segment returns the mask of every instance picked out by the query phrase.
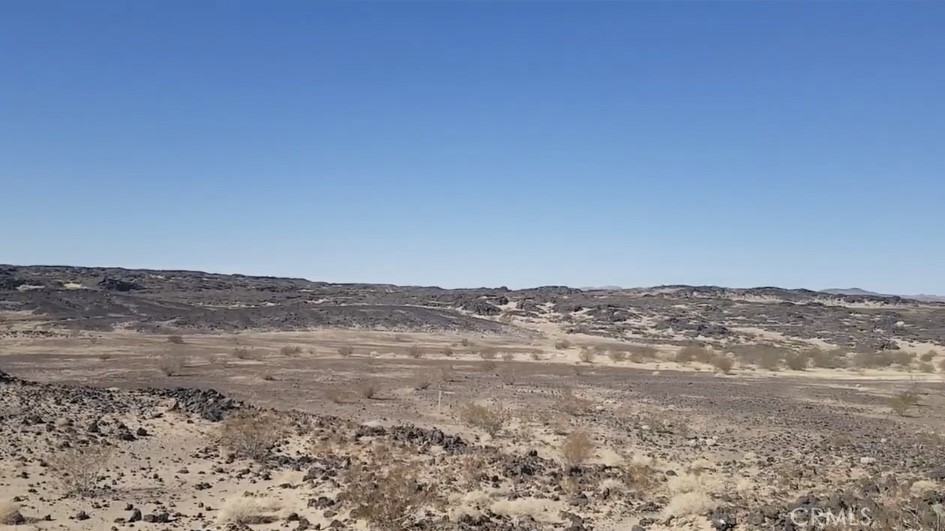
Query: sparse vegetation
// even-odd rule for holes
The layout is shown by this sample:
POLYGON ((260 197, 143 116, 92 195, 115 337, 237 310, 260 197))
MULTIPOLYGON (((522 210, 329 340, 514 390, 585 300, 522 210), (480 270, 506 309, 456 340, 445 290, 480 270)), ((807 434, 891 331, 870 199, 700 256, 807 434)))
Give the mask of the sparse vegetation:
POLYGON ((448 345, 443 347, 442 351, 441 351, 444 356, 449 357, 453 357, 455 353, 454 354, 454 350, 448 345))
POLYGON ((571 348, 572 344, 571 343, 568 339, 560 339, 556 341, 554 346, 558 350, 565 350, 571 348))
POLYGON ((929 350, 921 355, 920 360, 920 361, 925 362, 930 362, 937 356, 937 352, 934 350, 929 350))
POLYGON ((582 466, 593 454, 594 450, 594 442, 586 431, 580 430, 572 433, 565 438, 560 448, 562 463, 567 470, 582 466))
POLYGON ((279 519, 275 513, 281 508, 279 503, 272 499, 245 495, 243 496, 230 498, 222 508, 217 519, 217 524, 234 524, 242 526, 271 524, 279 519))
POLYGON ((787 348, 766 344, 748 344, 744 345, 735 345, 730 348, 743 365, 753 365, 765 370, 776 371, 780 369, 785 358, 790 355, 793 351, 787 348))
POLYGON ((346 358, 351 357, 354 353, 354 348, 349 345, 343 345, 336 350, 341 357, 346 358))
POLYGON ((238 347, 233 350, 233 356, 238 359, 243 360, 255 360, 259 358, 259 355, 253 350, 249 348, 245 347, 238 347))
POLYGON ((497 352, 495 348, 489 347, 485 347, 479 351, 479 355, 481 359, 486 360, 495 360, 497 357, 497 352))
POLYGON ((159 370, 167 377, 177 376, 182 374, 185 364, 185 360, 184 356, 178 353, 164 353, 159 360, 159 370))
POLYGON ((828 369, 837 369, 847 367, 847 353, 845 350, 838 348, 827 350, 815 347, 816 348, 809 349, 806 353, 810 360, 813 367, 828 369))
POLYGON ((589 413, 592 405, 590 401, 586 399, 577 396, 570 387, 565 387, 558 396, 555 403, 555 409, 572 416, 582 416, 589 413))
POLYGON ((630 353, 630 360, 635 363, 644 363, 651 360, 657 359, 659 354, 659 350, 653 346, 647 345, 630 345, 626 347, 630 353))
POLYGON ((377 382, 373 380, 361 380, 354 387, 355 391, 362 397, 366 399, 372 399, 376 398, 380 391, 380 388, 377 382))
POLYGON ((489 406, 472 403, 462 407, 459 411, 459 416, 462 421, 468 425, 482 430, 494 438, 503 428, 508 419, 508 413, 503 409, 497 406, 489 406))
POLYGON ((784 358, 785 363, 790 370, 799 371, 803 371, 807 369, 810 361, 810 354, 806 350, 801 352, 789 352, 784 358))
POLYGON ((542 361, 545 359, 544 358, 541 352, 537 351, 532 351, 530 354, 530 358, 534 361, 542 361))
POLYGON ((280 352, 283 356, 291 357, 300 355, 304 351, 300 346, 292 345, 288 345, 281 347, 280 352))
POLYGON ((585 348, 580 351, 579 356, 579 360, 584 363, 593 364, 596 358, 596 354, 594 350, 587 348, 585 348))
POLYGON ((167 342, 173 344, 181 345, 185 343, 183 336, 179 335, 171 335, 167 337, 167 342))
POLYGON ((231 451, 239 457, 261 461, 265 460, 276 446, 286 437, 287 431, 284 422, 273 413, 260 411, 245 410, 231 413, 220 424, 218 438, 219 444, 231 451))
POLYGON ((906 416, 911 409, 919 404, 920 400, 919 393, 912 389, 899 392, 889 398, 889 406, 892 412, 902 417, 906 416))
POLYGON ((615 349, 617 348, 613 348, 608 351, 608 355, 611 360, 615 363, 619 363, 623 362, 627 360, 629 355, 625 350, 615 349))
POLYGON ((862 352, 854 354, 853 359, 853 364, 856 368, 865 369, 873 369, 888 368, 896 361, 891 351, 877 351, 875 352, 862 352))
POLYGON ((433 502, 436 498, 432 495, 433 489, 421 484, 413 468, 406 464, 397 464, 385 473, 381 474, 377 463, 357 464, 347 480, 348 486, 344 494, 344 499, 353 506, 351 513, 352 517, 367 521, 373 529, 384 531, 399 531, 409 528, 410 519, 423 507, 433 502))
POLYGON ((514 366, 509 365, 502 367, 498 374, 501 381, 506 385, 514 385, 517 380, 517 376, 516 371, 514 366))
POLYGON ((719 354, 712 357, 711 363, 715 369, 724 374, 730 374, 734 367, 734 360, 731 358, 723 354, 719 354))
POLYGON ((507 352, 509 351, 502 353, 502 358, 504 362, 509 362, 514 361, 515 357, 513 352, 507 352))
POLYGON ((110 448, 102 446, 76 446, 60 450, 46 459, 52 472, 59 481, 66 496, 79 496, 86 497, 94 495, 97 490, 97 486, 111 460, 112 453, 110 448))
POLYGON ((690 345, 684 347, 678 351, 675 357, 675 362, 682 364, 687 364, 693 362, 697 362, 710 364, 715 357, 714 353, 704 347, 696 345, 690 345))
POLYGON ((419 371, 416 375, 414 381, 413 387, 415 391, 425 390, 431 387, 433 383, 433 379, 431 375, 428 371, 419 371))
POLYGON ((412 345, 407 351, 409 356, 414 359, 419 359, 423 357, 424 353, 423 349, 418 345, 412 345))

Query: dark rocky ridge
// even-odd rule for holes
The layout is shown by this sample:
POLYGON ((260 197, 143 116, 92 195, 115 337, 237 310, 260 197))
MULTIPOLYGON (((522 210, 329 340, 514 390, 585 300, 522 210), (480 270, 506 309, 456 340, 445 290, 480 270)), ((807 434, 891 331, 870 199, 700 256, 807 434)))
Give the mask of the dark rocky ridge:
POLYGON ((620 338, 630 336, 665 343, 667 332, 712 341, 743 341, 736 328, 758 328, 802 339, 820 338, 848 348, 876 348, 895 339, 945 344, 945 304, 871 295, 836 295, 809 290, 768 287, 738 289, 712 286, 661 286, 652 288, 582 290, 559 285, 517 290, 505 288, 442 289, 437 287, 325 283, 301 279, 218 274, 189 271, 163 271, 89 267, 0 265, 0 309, 30 311, 55 326, 91 330, 106 330, 119 326, 154 332, 188 331, 293 330, 322 327, 527 334, 532 332, 501 322, 501 314, 560 322, 566 331, 620 338))

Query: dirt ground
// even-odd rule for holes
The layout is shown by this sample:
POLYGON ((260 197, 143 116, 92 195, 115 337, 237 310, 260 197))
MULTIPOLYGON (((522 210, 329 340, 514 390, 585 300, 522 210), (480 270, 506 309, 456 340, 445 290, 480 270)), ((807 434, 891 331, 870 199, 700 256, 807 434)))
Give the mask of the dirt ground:
POLYGON ((1 346, 0 370, 29 383, 1 385, 5 437, 0 489, 34 529, 104 529, 131 526, 147 529, 175 525, 190 529, 362 528, 475 529, 680 529, 790 529, 792 510, 868 508, 873 528, 939 529, 943 483, 945 388, 940 375, 898 371, 763 371, 741 366, 724 375, 706 363, 679 364, 669 355, 639 362, 611 359, 601 338, 577 337, 565 347, 553 336, 536 339, 517 336, 322 330, 318 331, 166 336, 123 331, 42 338, 6 339, 1 346), (247 462, 218 448, 219 423, 180 406, 191 402, 141 390, 179 388, 219 391, 229 398, 285 414, 294 428, 266 459, 247 462), (439 485, 437 501, 392 525, 358 514, 348 475, 359 458, 371 463, 375 472, 404 462, 420 475, 411 481, 439 485), (98 417, 104 425, 142 427, 148 435, 126 441, 120 426, 107 444, 117 452, 103 476, 110 489, 89 498, 64 492, 38 446, 49 445, 53 455, 98 417), (471 403, 502 418, 495 433, 470 415, 471 403), (243 510, 269 517, 225 518, 227 502, 238 497, 243 510), (575 465, 566 447, 586 435, 590 449, 575 465), (171 522, 129 522, 135 508, 152 504, 144 516, 171 522), (46 412, 43 419, 29 419, 32 409, 46 412), (382 452, 376 442, 394 445, 382 452))

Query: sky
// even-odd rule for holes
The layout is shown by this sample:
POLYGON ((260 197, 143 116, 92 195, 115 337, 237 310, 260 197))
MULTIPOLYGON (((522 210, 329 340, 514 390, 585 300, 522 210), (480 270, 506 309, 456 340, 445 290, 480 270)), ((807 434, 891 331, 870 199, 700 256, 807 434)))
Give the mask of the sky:
POLYGON ((5 0, 0 12, 0 263, 121 266, 305 277, 314 280, 474 287, 483 286, 698 284, 822 288, 855 286, 890 293, 945 293, 945 2, 723 2, 553 1, 336 2, 239 0, 89 1, 5 0))

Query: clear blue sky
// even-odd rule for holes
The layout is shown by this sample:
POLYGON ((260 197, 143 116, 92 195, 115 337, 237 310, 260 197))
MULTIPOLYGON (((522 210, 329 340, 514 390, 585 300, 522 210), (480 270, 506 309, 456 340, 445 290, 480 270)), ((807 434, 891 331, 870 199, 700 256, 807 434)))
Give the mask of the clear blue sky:
POLYGON ((0 6, 0 262, 180 268, 307 277, 311 279, 471 286, 715 284, 734 286, 848 287, 905 293, 945 291, 945 2, 523 2, 107 1, 5 0, 0 6))

